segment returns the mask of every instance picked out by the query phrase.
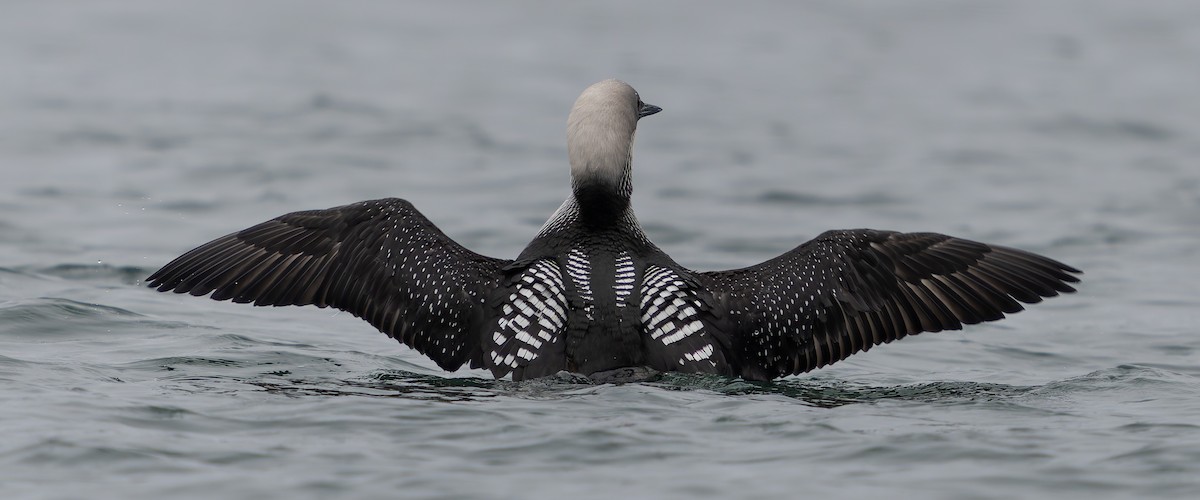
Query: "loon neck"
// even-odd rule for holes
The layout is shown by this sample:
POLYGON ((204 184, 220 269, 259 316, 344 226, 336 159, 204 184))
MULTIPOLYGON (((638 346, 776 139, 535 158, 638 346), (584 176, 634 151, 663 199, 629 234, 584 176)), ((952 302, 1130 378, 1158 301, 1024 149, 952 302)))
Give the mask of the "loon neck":
POLYGON ((627 163, 624 168, 614 170, 623 173, 618 176, 595 176, 575 177, 572 181, 572 194, 577 203, 577 207, 581 220, 589 225, 605 225, 610 222, 614 223, 622 219, 624 214, 629 210, 632 191, 630 170, 627 163))
POLYGON ((568 117, 567 132, 567 150, 571 171, 572 194, 578 205, 580 221, 591 227, 618 225, 628 211, 632 192, 631 171, 632 152, 640 102, 632 88, 622 82, 606 81, 581 95, 568 117))
POLYGON ((617 198, 602 195, 599 191, 589 191, 584 189, 584 197, 589 196, 593 193, 598 196, 593 199, 580 200, 573 192, 544 224, 539 231, 536 239, 555 238, 564 237, 572 241, 582 235, 591 234, 622 234, 637 241, 649 243, 640 226, 627 198, 617 198))
POLYGON ((608 115, 596 117, 594 113, 574 111, 568 121, 568 136, 567 147, 571 173, 572 194, 577 201, 580 217, 590 224, 612 219, 617 220, 627 210, 632 192, 631 165, 635 118, 629 121, 613 119, 608 115))

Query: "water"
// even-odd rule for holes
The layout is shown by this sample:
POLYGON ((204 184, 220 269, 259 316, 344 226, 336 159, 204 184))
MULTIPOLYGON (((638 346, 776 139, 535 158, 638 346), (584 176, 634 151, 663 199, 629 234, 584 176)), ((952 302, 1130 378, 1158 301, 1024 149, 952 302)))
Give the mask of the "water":
POLYGON ((697 6, 692 2, 544 3, 405 5, 391 3, 217 2, 189 5, 127 0, 62 6, 47 2, 7 1, 0 24, 0 403, 0 496, 7 498, 579 498, 660 497, 1180 498, 1200 492, 1200 290, 1195 283, 1200 244, 1200 64, 1200 6, 1192 2, 786 2, 697 6), (514 256, 567 193, 563 123, 571 102, 586 84, 620 76, 666 111, 643 122, 635 155, 635 205, 649 235, 680 262, 701 269, 735 268, 771 257, 828 228, 869 227, 943 232, 1043 252, 1087 271, 1079 294, 1050 301, 1000 323, 906 339, 808 375, 764 384, 675 374, 653 383, 592 386, 562 378, 513 385, 474 370, 448 374, 345 313, 307 308, 265 309, 152 292, 140 280, 169 259, 204 241, 286 212, 388 196, 407 197, 451 236, 485 255, 514 256))

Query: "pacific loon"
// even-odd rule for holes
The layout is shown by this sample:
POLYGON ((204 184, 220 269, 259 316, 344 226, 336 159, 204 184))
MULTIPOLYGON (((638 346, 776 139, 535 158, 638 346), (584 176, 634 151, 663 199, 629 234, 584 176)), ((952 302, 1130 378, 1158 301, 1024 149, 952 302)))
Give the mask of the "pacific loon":
POLYGON ((741 269, 700 273, 681 266, 650 242, 631 211, 631 153, 637 121, 662 109, 643 102, 631 85, 608 79, 588 87, 575 102, 567 122, 567 145, 571 174, 571 194, 516 260, 485 257, 454 242, 404 199, 386 198, 327 209, 291 213, 206 243, 173 260, 147 279, 152 288, 261 306, 312 305, 348 311, 451 371, 466 365, 521 380, 567 371, 589 375, 630 367, 667 371, 713 373, 760 381, 809 371, 902 337, 999 319, 1045 297, 1073 291, 1078 269, 1030 252, 932 233, 905 233, 864 229, 829 231, 771 260, 741 269))

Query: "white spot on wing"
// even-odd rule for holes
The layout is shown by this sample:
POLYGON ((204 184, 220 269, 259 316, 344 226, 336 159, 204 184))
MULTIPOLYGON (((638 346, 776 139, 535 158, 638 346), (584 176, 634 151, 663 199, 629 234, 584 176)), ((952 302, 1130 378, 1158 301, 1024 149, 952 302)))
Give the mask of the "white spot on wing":
POLYGON ((492 349, 489 357, 495 365, 511 368, 527 364, 538 358, 540 350, 546 343, 556 343, 565 326, 565 300, 563 276, 555 263, 549 260, 539 260, 528 267, 516 281, 508 297, 509 302, 501 307, 502 315, 495 321, 492 336, 492 349))
POLYGON ((594 308, 593 304, 594 300, 591 284, 590 269, 591 267, 587 255, 581 250, 577 248, 569 250, 566 268, 572 282, 575 286, 576 291, 585 304, 584 311, 589 321, 594 320, 593 316, 594 308))
MULTIPOLYGON (((644 327, 652 339, 660 341, 663 346, 669 346, 690 338, 704 335, 704 326, 699 317, 701 307, 697 298, 690 294, 681 278, 672 270, 655 266, 649 266, 643 279, 642 288, 641 318, 644 327)), ((687 353, 678 361, 683 365, 685 360, 692 362, 709 359, 713 353, 711 344, 706 343, 700 349, 687 353)))

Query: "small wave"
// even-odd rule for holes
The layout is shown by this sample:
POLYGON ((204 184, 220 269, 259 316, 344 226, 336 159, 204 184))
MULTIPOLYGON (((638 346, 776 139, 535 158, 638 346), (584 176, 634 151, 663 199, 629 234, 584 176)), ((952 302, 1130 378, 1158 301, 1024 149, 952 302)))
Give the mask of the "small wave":
POLYGON ((238 381, 267 392, 292 397, 342 397, 346 396, 415 399, 422 399, 445 402, 463 402, 491 398, 507 393, 511 388, 511 382, 474 378, 450 378, 398 370, 384 370, 364 377, 351 379, 295 377, 290 373, 282 373, 275 377, 260 377, 238 381))
POLYGON ((867 403, 888 400, 921 402, 925 403, 948 402, 972 402, 1006 400, 1029 392, 1029 387, 966 381, 941 381, 906 385, 878 386, 835 380, 785 379, 780 381, 758 383, 742 382, 728 385, 726 394, 774 394, 796 399, 812 406, 830 408, 852 404, 867 403))
POLYGON ((185 325, 181 323, 153 320, 138 313, 117 307, 56 297, 43 297, 39 298, 0 303, 0 323, 5 324, 4 335, 10 337, 33 337, 42 338, 48 335, 71 335, 88 332, 129 330, 131 325, 159 328, 177 328, 185 325))
POLYGON ((253 345, 239 346, 214 342, 211 336, 201 340, 204 350, 212 354, 185 356, 171 356, 143 359, 119 365, 122 371, 176 372, 172 379, 181 380, 189 376, 249 380, 258 377, 276 377, 288 375, 318 379, 347 376, 346 362, 332 357, 312 355, 294 351, 278 350, 265 350, 253 345))
POLYGON ((31 268, 30 272, 40 275, 51 276, 71 281, 102 282, 106 283, 119 282, 127 284, 136 284, 150 273, 146 268, 131 266, 114 266, 107 264, 89 264, 65 263, 47 267, 31 268))
POLYGON ((961 148, 935 151, 931 154, 933 161, 945 163, 956 166, 962 167, 1005 166, 1017 163, 1013 156, 998 150, 975 149, 969 148, 961 148))
POLYGON ((222 207, 221 201, 208 199, 203 200, 197 199, 192 199, 180 198, 175 200, 158 202, 153 204, 153 208, 160 211, 167 212, 176 212, 190 214, 213 212, 217 209, 222 207))
MULTIPOLYGON (((98 463, 134 474, 142 474, 150 472, 178 472, 187 468, 173 463, 171 459, 180 460, 184 455, 177 450, 151 443, 107 445, 87 442, 79 439, 53 437, 40 439, 5 452, 4 459, 17 463, 52 466, 77 465, 83 467, 95 467, 98 463)), ((215 465, 233 464, 271 457, 267 453, 239 450, 219 452, 196 451, 188 454, 185 460, 215 465)), ((134 421, 128 423, 146 426, 145 421, 134 421)))
POLYGON ((1073 115, 1067 115, 1050 120, 1032 124, 1031 129, 1039 133, 1059 137, 1081 137, 1103 141, 1118 140, 1122 139, 1140 141, 1166 141, 1174 138, 1176 134, 1171 130, 1161 125, 1142 120, 1121 118, 1111 119, 1073 115))
POLYGON ((1060 248, 1081 247, 1093 248, 1106 245, 1119 245, 1134 242, 1145 241, 1153 236, 1145 231, 1129 227, 1121 227, 1108 223, 1092 224, 1086 231, 1081 231, 1076 234, 1058 238, 1051 243, 1050 248, 1058 249, 1060 248))
POLYGON ((1084 375, 1046 384, 1038 388, 1036 392, 1043 394, 1051 394, 1122 390, 1144 390, 1154 388, 1165 388, 1183 393, 1200 394, 1200 377, 1149 366, 1127 364, 1096 371, 1084 375))
POLYGON ((52 297, 44 297, 35 299, 12 301, 0 304, 0 320, 12 322, 21 322, 34 323, 50 320, 66 320, 119 317, 143 317, 140 314, 116 307, 77 301, 69 299, 52 297))
POLYGON ((755 197, 753 201, 760 203, 789 205, 794 206, 815 206, 819 207, 842 206, 866 206, 893 205, 899 203, 897 199, 886 193, 877 192, 843 196, 830 196, 786 190, 775 189, 766 191, 755 197))
POLYGON ((183 323, 149 317, 126 307, 122 292, 130 289, 142 273, 135 268, 116 268, 103 266, 65 265, 46 268, 21 268, 4 270, 15 274, 11 288, 24 290, 26 296, 7 301, 0 300, 0 337, 13 338, 46 338, 62 336, 104 336, 148 329, 186 327, 183 323), (123 301, 120 305, 114 305, 108 301, 123 301), (119 279, 127 284, 116 283, 119 279))

